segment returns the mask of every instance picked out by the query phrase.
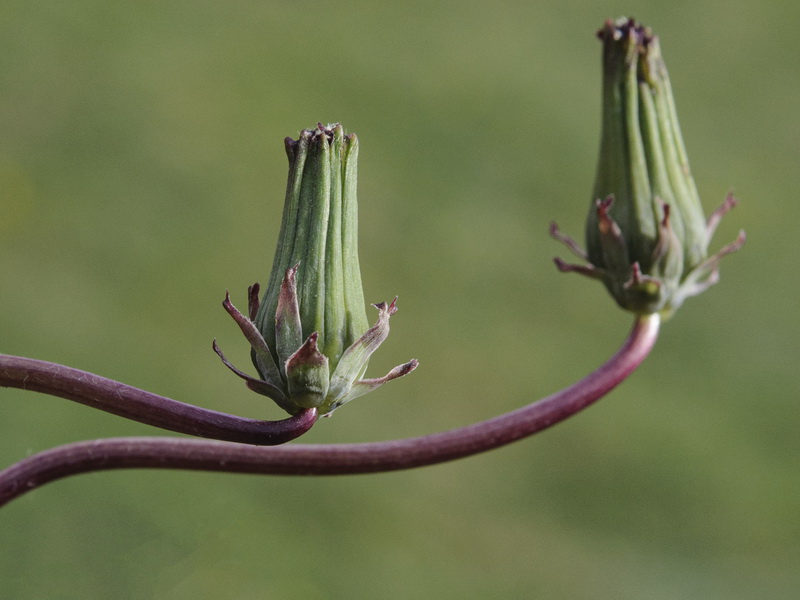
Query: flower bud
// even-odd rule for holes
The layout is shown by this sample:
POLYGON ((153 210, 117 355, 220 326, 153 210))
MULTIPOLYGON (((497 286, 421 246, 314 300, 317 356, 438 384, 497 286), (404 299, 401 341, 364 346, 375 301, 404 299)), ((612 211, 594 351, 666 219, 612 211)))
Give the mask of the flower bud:
POLYGON ((224 306, 250 342, 252 359, 261 379, 253 378, 233 367, 214 344, 214 348, 228 367, 245 380, 248 387, 269 397, 291 414, 314 407, 320 415, 330 414, 337 407, 415 369, 418 361, 411 360, 378 379, 362 379, 370 356, 389 334, 389 316, 396 312, 396 302, 376 304, 379 314, 377 323, 370 329, 366 316, 357 249, 357 198, 356 194, 358 143, 355 134, 345 135, 341 125, 324 126, 320 123, 316 129, 302 131, 297 140, 285 139, 290 168, 281 228, 269 283, 260 302, 258 283, 250 287, 248 317, 239 312, 226 296, 224 306))
POLYGON ((701 293, 718 280, 718 264, 721 257, 740 248, 744 241, 744 233, 714 256, 708 257, 708 245, 721 217, 736 204, 732 195, 706 220, 690 169, 675 110, 668 74, 660 52, 658 39, 651 31, 631 19, 608 20, 597 34, 603 44, 603 113, 600 152, 592 204, 586 224, 587 253, 583 253, 572 240, 562 235, 552 225, 551 232, 590 265, 569 265, 557 259, 556 263, 561 271, 574 271, 602 280, 619 305, 634 312, 671 314, 688 297, 701 293))

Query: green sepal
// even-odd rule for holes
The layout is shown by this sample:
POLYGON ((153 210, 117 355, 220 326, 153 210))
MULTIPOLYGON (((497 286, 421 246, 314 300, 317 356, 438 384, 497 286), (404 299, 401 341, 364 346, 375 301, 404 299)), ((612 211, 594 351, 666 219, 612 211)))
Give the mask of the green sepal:
POLYGON ((281 386, 281 380, 280 374, 267 344, 262 335, 253 322, 239 311, 232 303, 228 291, 222 305, 225 309, 234 320, 250 344, 252 349, 253 359, 256 367, 263 380, 273 386, 281 386))
POLYGON ((286 362, 301 346, 303 342, 302 331, 297 295, 296 277, 297 265, 287 270, 280 291, 275 319, 275 327, 276 347, 281 375, 286 378, 286 362))
POLYGON ((309 336, 304 344, 291 356, 286 360, 286 371, 289 396, 293 403, 303 408, 318 408, 322 406, 328 392, 330 376, 327 357, 320 353, 318 347, 318 335, 316 331, 309 336))
POLYGON ((350 346, 345 351, 331 377, 328 404, 337 406, 341 404, 357 379, 363 375, 370 357, 388 336, 390 317, 397 311, 395 298, 390 304, 382 303, 373 305, 380 311, 376 324, 350 346))

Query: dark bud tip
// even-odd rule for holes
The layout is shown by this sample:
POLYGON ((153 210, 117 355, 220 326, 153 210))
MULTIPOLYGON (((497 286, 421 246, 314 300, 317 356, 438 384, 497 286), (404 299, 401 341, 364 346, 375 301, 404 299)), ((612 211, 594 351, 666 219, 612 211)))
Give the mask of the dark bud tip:
POLYGON ((398 299, 397 295, 388 305, 385 301, 371 305, 380 311, 386 311, 390 316, 395 314, 398 310, 396 305, 398 299))
POLYGON ((636 262, 631 265, 631 282, 634 284, 641 284, 643 281, 643 275, 639 264, 640 263, 636 262))
POLYGON ((661 224, 665 228, 669 228, 670 210, 670 204, 662 203, 663 212, 664 216, 661 224))
POLYGON ((259 298, 260 286, 258 282, 255 282, 254 284, 248 287, 248 314, 251 321, 255 321, 260 304, 259 298))
POLYGON ((612 234, 619 229, 613 219, 608 214, 614 202, 614 197, 610 195, 603 200, 597 200, 596 203, 599 229, 602 234, 612 234))
POLYGON ((604 199, 597 199, 596 203, 598 210, 598 214, 604 214, 607 214, 610 209, 613 205, 614 201, 614 194, 608 196, 604 199))
POLYGON ((290 164, 292 164, 296 158, 297 150, 297 146, 298 142, 289 137, 284 138, 284 145, 288 160, 290 161, 290 164))
POLYGON ((416 369, 419 365, 419 361, 416 359, 411 359, 409 362, 403 365, 401 370, 403 375, 407 374, 416 369))
POLYGON ((615 41, 627 38, 639 45, 646 48, 655 38, 650 29, 640 24, 633 18, 623 18, 618 20, 610 19, 606 20, 603 27, 597 31, 597 37, 603 41, 615 41))

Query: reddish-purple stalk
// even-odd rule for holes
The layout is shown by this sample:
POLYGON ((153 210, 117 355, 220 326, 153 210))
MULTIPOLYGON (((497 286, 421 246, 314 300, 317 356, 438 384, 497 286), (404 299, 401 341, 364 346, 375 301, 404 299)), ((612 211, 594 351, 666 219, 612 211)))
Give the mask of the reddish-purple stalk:
MULTIPOLYGON (((268 448, 218 441, 149 437, 111 438, 72 443, 33 455, 0 472, 0 506, 37 487, 64 477, 92 471, 128 468, 164 468, 259 474, 300 475, 330 475, 367 473, 407 469, 458 459, 499 447, 539 432, 579 412, 610 391, 630 375, 649 354, 657 338, 660 323, 658 315, 638 316, 629 336, 614 356, 587 377, 567 388, 527 406, 486 421, 440 433, 407 439, 372 443, 316 445, 294 445, 268 448)), ((0 385, 7 385, 2 379, 3 369, 0 361, 0 385)))
POLYGON ((264 421, 245 418, 187 404, 91 373, 51 362, 0 354, 0 387, 9 387, 40 392, 70 400, 129 419, 164 429, 195 436, 256 445, 276 445, 285 443, 303 434, 312 427, 317 417, 315 409, 307 409, 290 418, 277 421, 264 421))

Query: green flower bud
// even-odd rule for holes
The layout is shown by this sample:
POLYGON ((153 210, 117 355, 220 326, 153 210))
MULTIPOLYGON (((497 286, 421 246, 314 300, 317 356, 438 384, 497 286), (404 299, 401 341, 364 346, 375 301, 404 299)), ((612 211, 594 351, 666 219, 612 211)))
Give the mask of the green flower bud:
POLYGON ((298 140, 285 139, 290 168, 280 235, 268 287, 260 303, 258 283, 250 287, 248 317, 239 312, 227 296, 223 305, 239 326, 251 345, 253 362, 261 378, 253 378, 233 367, 214 344, 214 348, 227 366, 244 380, 249 388, 269 397, 292 415, 305 408, 315 408, 321 416, 329 414, 337 407, 415 369, 418 363, 415 359, 397 367, 379 379, 362 379, 370 356, 389 335, 389 316, 396 312, 396 301, 374 305, 379 311, 378 322, 370 329, 366 316, 357 249, 357 198, 356 194, 358 143, 355 134, 345 135, 341 125, 319 126, 315 129, 302 131, 298 140))
POLYGON ((647 28, 625 18, 609 22, 597 33, 603 44, 603 114, 600 152, 592 204, 586 224, 587 254, 580 250, 575 242, 559 233, 553 224, 550 232, 590 265, 569 265, 557 258, 556 263, 561 271, 574 271, 601 280, 621 307, 641 314, 660 312, 668 316, 689 297, 700 293, 718 281, 718 264, 721 257, 740 248, 744 242, 743 233, 731 244, 709 258, 708 245, 721 218, 737 202, 730 194, 721 207, 706 220, 690 169, 676 114, 668 74, 660 52, 658 38, 647 28))

